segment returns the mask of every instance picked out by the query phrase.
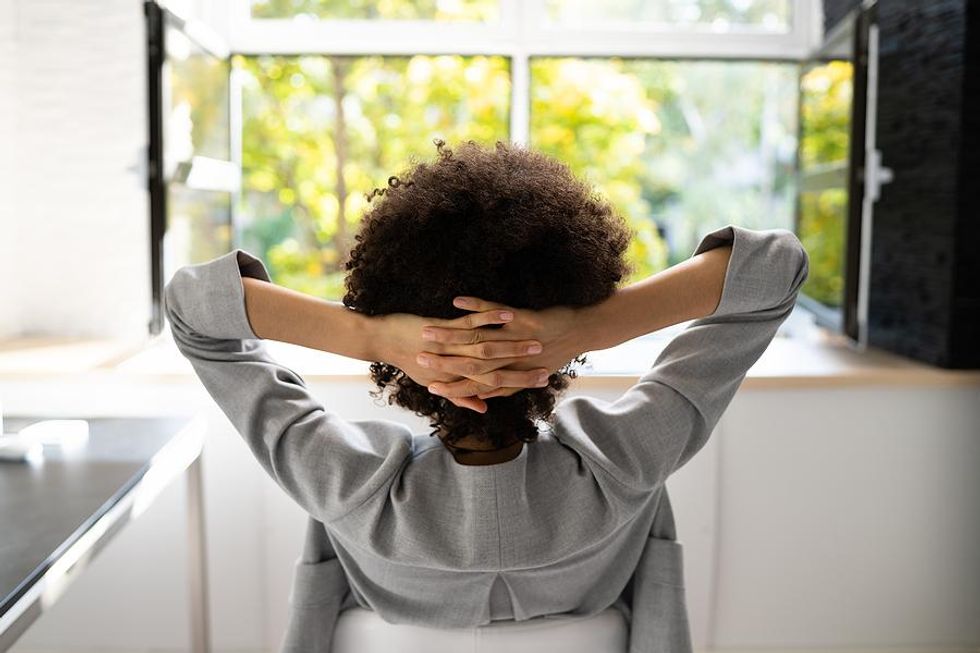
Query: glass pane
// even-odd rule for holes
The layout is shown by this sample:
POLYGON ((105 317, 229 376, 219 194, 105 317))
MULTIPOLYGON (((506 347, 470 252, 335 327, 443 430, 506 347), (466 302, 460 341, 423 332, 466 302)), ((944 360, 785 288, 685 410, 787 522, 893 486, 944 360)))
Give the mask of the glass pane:
POLYGON ((802 138, 800 150, 800 162, 803 172, 816 166, 840 163, 845 165, 849 157, 849 148, 853 83, 853 64, 845 61, 833 61, 808 69, 801 77, 801 115, 802 138))
POLYGON ((225 160, 230 159, 229 128, 229 63, 202 50, 176 29, 169 28, 166 33, 168 74, 169 113, 165 118, 165 165, 168 173, 172 173, 177 163, 188 161, 195 155, 225 160))
POLYGON ((228 161, 230 157, 229 80, 230 63, 203 50, 177 28, 168 24, 165 36, 167 51, 166 65, 164 69, 164 158, 167 204, 166 228, 163 245, 163 279, 168 279, 181 266, 203 262, 227 252, 231 247, 231 193, 190 188, 174 179, 178 164, 186 163, 196 156, 228 161))
POLYGON ((840 307, 843 301, 843 271, 846 241, 845 237, 849 206, 847 188, 853 84, 853 64, 845 61, 832 61, 808 68, 801 77, 801 131, 800 166, 804 181, 823 180, 814 191, 801 194, 797 231, 810 256, 810 274, 801 291, 827 306, 840 307))
POLYGON ((355 1, 339 0, 251 0, 251 17, 256 18, 295 18, 311 20, 332 19, 430 20, 441 22, 494 22, 499 20, 499 0, 359 0, 355 1))
POLYGON ((630 253, 638 279, 691 255, 702 234, 730 223, 756 228, 791 228, 794 209, 798 67, 779 63, 547 58, 532 60, 531 145, 566 162, 578 173, 587 176, 627 219, 637 234, 630 253))
POLYGON ((232 246, 231 219, 231 195, 225 192, 198 190, 176 185, 168 188, 168 222, 164 242, 164 278, 169 279, 173 273, 182 266, 206 261, 229 252, 232 246))
POLYGON ((546 16, 551 23, 571 27, 580 27, 606 24, 633 25, 645 23, 706 28, 715 31, 730 31, 745 27, 770 31, 787 31, 790 24, 790 0, 605 0, 599 3, 592 0, 545 0, 546 16))
POLYGON ((800 193, 800 214, 797 232, 810 258, 809 276, 802 289, 806 295, 830 307, 840 307, 843 299, 843 258, 845 250, 845 229, 848 206, 846 190, 833 188, 817 192, 800 193))
POLYGON ((263 257, 277 283, 333 300, 343 296, 344 265, 361 215, 367 205, 365 195, 407 167, 414 156, 429 158, 435 156, 434 137, 451 142, 470 139, 486 144, 509 139, 510 74, 508 60, 500 56, 441 56, 379 57, 284 56, 236 57, 235 65, 243 74, 243 245, 263 257))

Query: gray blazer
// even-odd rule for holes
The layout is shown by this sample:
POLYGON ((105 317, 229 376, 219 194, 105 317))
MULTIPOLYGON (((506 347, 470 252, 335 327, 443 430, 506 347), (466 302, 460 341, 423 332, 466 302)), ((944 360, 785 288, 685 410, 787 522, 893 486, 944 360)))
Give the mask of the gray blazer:
POLYGON ((670 342, 649 370, 615 402, 575 396, 558 401, 550 424, 540 422, 539 437, 510 462, 485 466, 458 465, 439 440, 390 420, 345 420, 338 407, 313 395, 297 373, 273 360, 248 324, 241 276, 271 280, 262 261, 240 248, 202 264, 181 267, 165 288, 164 303, 175 342, 262 467, 309 515, 304 552, 295 567, 284 651, 328 652, 338 612, 355 605, 374 610, 386 621, 441 627, 471 627, 502 619, 523 620, 556 613, 591 615, 615 605, 630 622, 630 653, 691 651, 682 569, 682 555, 664 482, 702 447, 751 366, 760 357, 791 310, 808 270, 808 257, 797 237, 785 230, 756 231, 728 225, 703 237, 695 254, 731 242, 733 249, 719 307, 711 316, 693 322, 670 342))

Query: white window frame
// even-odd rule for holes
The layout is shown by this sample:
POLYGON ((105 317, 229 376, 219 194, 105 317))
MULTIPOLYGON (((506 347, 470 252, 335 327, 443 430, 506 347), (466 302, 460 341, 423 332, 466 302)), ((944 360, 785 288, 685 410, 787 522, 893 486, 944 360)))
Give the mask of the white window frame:
POLYGON ((540 56, 629 57, 659 59, 714 59, 802 61, 822 39, 822 14, 819 0, 791 0, 789 30, 782 32, 745 28, 720 33, 709 29, 651 24, 633 24, 601 29, 549 27, 544 19, 544 0, 500 0, 500 21, 495 23, 437 23, 429 21, 379 20, 296 21, 291 19, 251 19, 249 0, 215 0, 220 4, 227 3, 228 35, 231 52, 247 55, 277 54, 286 55, 414 55, 419 54, 500 55, 509 58, 511 69, 510 137, 513 142, 527 143, 530 121, 530 58, 540 56))

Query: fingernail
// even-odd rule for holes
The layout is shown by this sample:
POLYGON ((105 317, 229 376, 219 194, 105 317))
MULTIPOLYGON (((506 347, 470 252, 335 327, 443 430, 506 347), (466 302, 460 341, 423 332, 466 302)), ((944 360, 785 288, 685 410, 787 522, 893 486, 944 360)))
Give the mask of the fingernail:
POLYGON ((527 353, 532 354, 537 354, 542 352, 542 344, 532 344, 527 347, 527 353))
POLYGON ((463 307, 467 305, 468 304, 468 300, 464 298, 460 297, 458 297, 454 299, 454 305, 458 306, 459 307, 463 307))
POLYGON ((549 373, 545 372, 541 372, 538 376, 538 385, 547 385, 549 378, 549 373))
POLYGON ((514 316, 513 312, 508 311, 504 311, 499 314, 499 319, 506 321, 511 321, 514 317, 514 316))
POLYGON ((430 393, 438 395, 442 395, 441 394, 435 386, 430 385, 427 388, 430 393))
POLYGON ((423 355, 418 355, 417 358, 417 362, 420 366, 424 367, 428 367, 429 365, 429 358, 423 355))
POLYGON ((428 329, 422 329, 422 339, 429 341, 435 340, 435 334, 432 330, 428 329))

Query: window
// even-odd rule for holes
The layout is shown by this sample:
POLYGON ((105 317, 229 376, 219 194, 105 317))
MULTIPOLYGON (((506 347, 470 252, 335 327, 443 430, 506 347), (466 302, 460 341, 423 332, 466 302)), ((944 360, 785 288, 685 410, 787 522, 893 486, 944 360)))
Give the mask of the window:
POLYGON ((821 304, 835 308, 841 307, 844 297, 844 261, 848 206, 847 178, 851 131, 851 115, 853 99, 853 66, 849 61, 836 60, 809 67, 801 77, 801 94, 800 111, 801 121, 800 168, 803 185, 799 197, 799 218, 798 231, 810 257, 810 274, 802 290, 807 295, 821 304))
POLYGON ((499 8, 497 0, 466 0, 364 1, 356 2, 346 1, 302 0, 250 0, 250 17, 255 18, 314 20, 324 19, 331 20, 357 19, 370 20, 428 20, 440 22, 491 22, 499 19, 499 8))
POLYGON ((172 26, 167 29, 166 40, 168 59, 165 69, 169 83, 163 88, 170 97, 169 112, 165 120, 164 178, 169 182, 167 189, 167 230, 165 250, 165 279, 181 266, 207 260, 228 251, 232 243, 231 220, 231 192, 214 179, 215 164, 225 162, 230 158, 229 103, 229 70, 227 62, 198 46, 180 30, 172 26))
POLYGON ((794 208, 797 94, 797 66, 783 63, 541 58, 531 61, 531 145, 562 160, 597 185, 627 219, 636 233, 630 255, 640 278, 690 256, 704 232, 732 223, 754 228, 791 228, 794 208))
POLYGON ((615 0, 600 4, 578 0, 388 0, 376 2, 341 2, 337 0, 236 0, 230 28, 234 86, 240 94, 242 190, 235 217, 235 242, 262 255, 278 283, 334 300, 343 294, 344 263, 369 193, 418 157, 434 156, 433 139, 525 142, 570 164, 574 171, 590 179, 627 219, 637 235, 629 252, 639 278, 689 256, 701 233, 730 222, 758 228, 793 227, 800 60, 810 49, 811 4, 808 0, 615 0))
POLYGON ((202 262, 226 252, 234 244, 233 223, 236 195, 239 189, 240 169, 234 160, 235 147, 228 47, 224 42, 200 23, 186 19, 168 7, 149 1, 144 4, 147 63, 148 144, 147 151, 147 174, 150 213, 151 313, 148 327, 151 333, 159 333, 165 324, 162 307, 164 282, 181 266, 202 262))
POLYGON ((343 295, 344 266, 360 216, 367 205, 366 194, 400 172, 413 157, 428 158, 434 154, 434 137, 451 142, 470 139, 485 143, 508 139, 510 76, 507 59, 497 56, 420 55, 411 57, 277 56, 235 57, 235 67, 242 77, 243 101, 242 165, 243 171, 242 243, 265 259, 278 282, 298 290, 336 299, 343 295))
POLYGON ((547 18, 551 23, 566 26, 585 26, 597 24, 615 25, 658 24, 677 27, 700 28, 718 32, 736 31, 740 29, 752 29, 768 31, 788 31, 790 24, 790 0, 606 0, 602 2, 591 0, 546 0, 545 5, 547 18))

